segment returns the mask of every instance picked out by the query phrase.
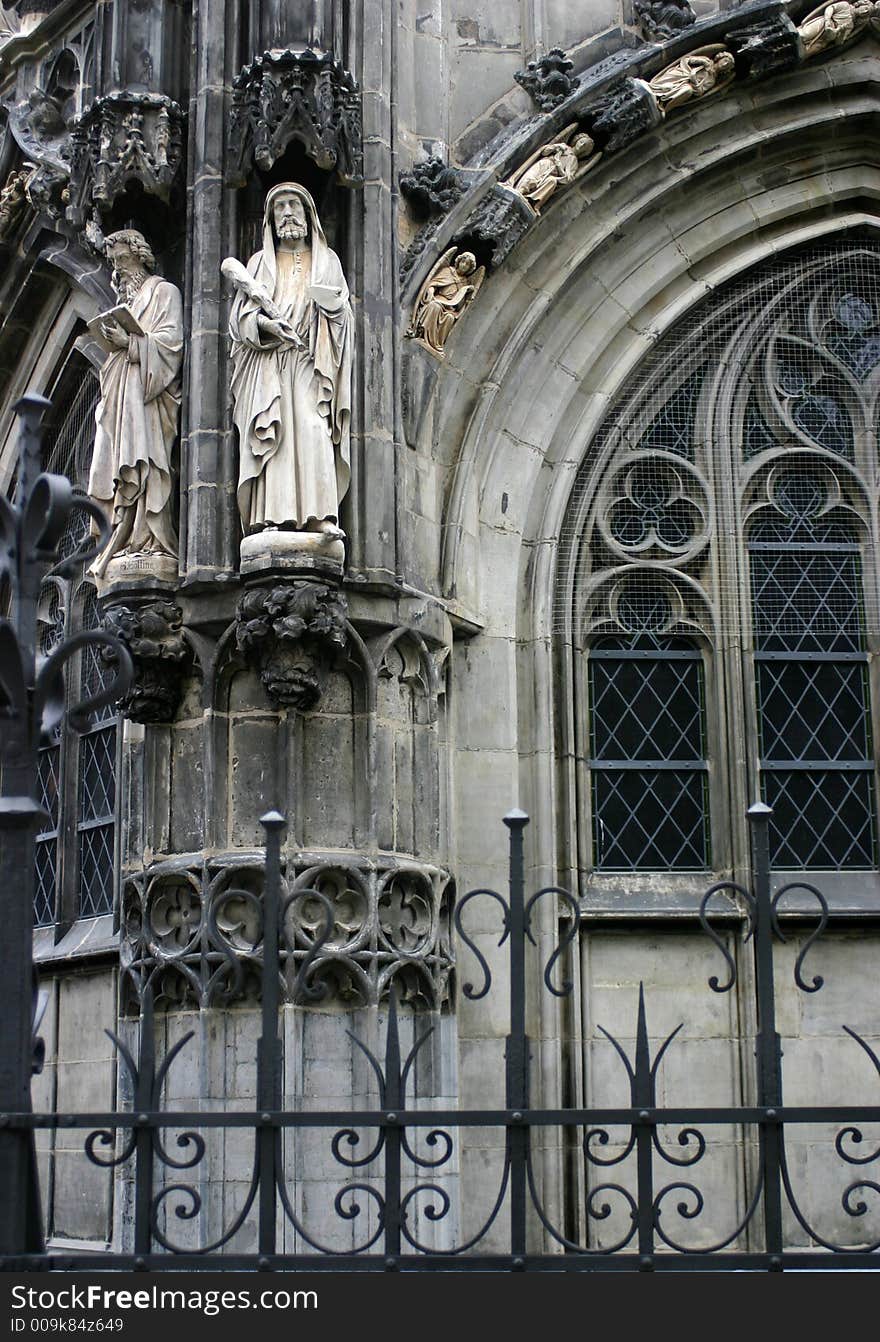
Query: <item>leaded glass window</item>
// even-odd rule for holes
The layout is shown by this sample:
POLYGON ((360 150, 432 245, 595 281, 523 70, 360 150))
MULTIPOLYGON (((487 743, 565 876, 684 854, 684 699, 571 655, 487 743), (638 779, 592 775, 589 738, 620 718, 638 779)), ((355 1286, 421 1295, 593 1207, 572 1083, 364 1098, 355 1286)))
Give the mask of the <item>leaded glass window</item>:
POLYGON ((598 870, 704 869, 709 865, 703 674, 702 655, 688 640, 643 635, 601 639, 591 648, 589 659, 590 751, 595 864, 598 870))
MULTIPOLYGON (((42 802, 48 818, 36 841, 35 921, 38 926, 112 911, 117 718, 113 710, 106 710, 81 737, 63 729, 39 751, 39 780, 42 802)), ((79 361, 71 361, 54 398, 56 410, 46 441, 45 470, 66 475, 78 486, 84 486, 94 434, 94 414, 99 392, 97 380, 79 361)), ((94 628, 99 621, 96 590, 89 579, 81 574, 73 579, 50 578, 43 586, 38 614, 39 651, 44 657, 64 638, 80 628, 94 628)), ((68 695, 77 698, 97 688, 108 673, 95 649, 88 647, 67 668, 68 695)), ((78 547, 89 526, 84 513, 73 512, 61 544, 61 554, 69 555, 78 547)))
POLYGON ((754 526, 749 541, 754 629, 756 693, 762 794, 774 812, 771 824, 771 861, 779 868, 872 868, 876 866, 875 786, 860 549, 848 524, 815 516, 825 500, 820 482, 806 470, 785 472, 775 497, 788 512, 754 526))
MULTIPOLYGON (((93 916, 112 911, 114 822, 116 782, 116 713, 106 707, 88 731, 79 736, 78 822, 80 916, 93 916)), ((100 650, 91 645, 84 649, 81 661, 81 689, 84 696, 96 693, 110 678, 113 672, 101 662, 100 650)), ((84 628, 96 627, 100 621, 94 589, 88 588, 85 598, 82 623, 84 628)))

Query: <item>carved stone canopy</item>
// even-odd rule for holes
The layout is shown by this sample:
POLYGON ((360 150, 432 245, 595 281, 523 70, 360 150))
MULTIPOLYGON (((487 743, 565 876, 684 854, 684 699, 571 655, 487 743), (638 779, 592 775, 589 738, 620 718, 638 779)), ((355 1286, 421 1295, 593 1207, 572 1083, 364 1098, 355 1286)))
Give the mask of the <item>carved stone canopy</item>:
POLYGON ((348 185, 363 184, 363 161, 360 92, 356 79, 331 54, 308 49, 299 52, 287 49, 267 51, 243 69, 234 81, 229 131, 232 154, 231 183, 244 186, 254 167, 267 172, 294 141, 301 143, 309 157, 323 170, 335 170, 339 182, 348 185))
POLYGON ((132 182, 139 182, 146 193, 169 204, 174 189, 180 185, 184 150, 183 113, 178 104, 164 95, 121 91, 98 98, 75 122, 71 133, 69 150, 70 170, 69 201, 66 213, 69 222, 82 227, 94 211, 108 211, 132 182))

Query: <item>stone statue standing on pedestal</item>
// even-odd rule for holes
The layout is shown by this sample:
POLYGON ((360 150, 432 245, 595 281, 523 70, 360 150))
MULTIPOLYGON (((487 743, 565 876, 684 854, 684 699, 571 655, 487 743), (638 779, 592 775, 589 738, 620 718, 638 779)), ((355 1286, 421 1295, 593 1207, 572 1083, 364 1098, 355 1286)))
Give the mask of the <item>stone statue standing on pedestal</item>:
POLYGON ((311 195, 295 182, 273 186, 265 200, 262 247, 244 267, 229 257, 222 268, 238 289, 230 317, 233 411, 240 451, 238 501, 245 537, 268 529, 317 533, 332 542, 344 535, 338 525, 339 502, 349 488, 350 468, 351 355, 353 319, 348 289, 337 254, 328 246, 311 195))
POLYGON ((170 577, 176 575, 178 546, 173 513, 171 454, 178 429, 183 332, 182 300, 179 288, 155 273, 156 263, 152 250, 141 232, 129 228, 106 237, 104 251, 113 266, 113 286, 120 300, 119 306, 88 323, 91 331, 109 353, 100 371, 101 398, 96 410, 96 434, 87 492, 109 512, 112 528, 111 541, 90 569, 98 578, 108 578, 108 565, 128 559, 132 567, 170 577))

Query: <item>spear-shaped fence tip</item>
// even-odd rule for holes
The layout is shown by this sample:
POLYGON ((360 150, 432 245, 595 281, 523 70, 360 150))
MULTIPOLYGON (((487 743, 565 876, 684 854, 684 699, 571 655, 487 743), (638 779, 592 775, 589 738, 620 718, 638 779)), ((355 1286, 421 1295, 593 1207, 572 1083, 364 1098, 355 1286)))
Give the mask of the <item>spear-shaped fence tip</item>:
POLYGON ((272 810, 263 815, 260 819, 261 824, 265 829, 280 828, 286 824, 286 818, 277 810, 272 810))

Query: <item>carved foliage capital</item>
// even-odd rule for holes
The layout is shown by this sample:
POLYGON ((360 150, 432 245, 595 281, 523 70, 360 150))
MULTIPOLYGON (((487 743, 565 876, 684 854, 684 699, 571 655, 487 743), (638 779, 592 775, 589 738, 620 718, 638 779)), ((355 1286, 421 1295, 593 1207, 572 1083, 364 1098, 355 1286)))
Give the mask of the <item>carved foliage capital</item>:
POLYGON ((525 69, 515 72, 514 78, 526 91, 542 112, 549 112, 566 99, 580 83, 579 77, 572 74, 573 63, 561 48, 554 48, 534 61, 529 62, 525 69))
POLYGON ((411 171, 400 176, 400 189, 418 213, 425 217, 444 215, 457 204, 467 190, 467 177, 457 169, 447 165, 440 157, 433 157, 414 165, 411 171))
POLYGON ((134 669, 132 686, 121 703, 122 713, 133 721, 144 723, 166 722, 173 719, 181 698, 183 680, 190 661, 190 650, 182 631, 182 612, 174 602, 158 599, 134 606, 114 605, 104 611, 103 626, 119 636, 131 653, 134 669))
POLYGON ((345 647, 347 639, 347 603, 334 584, 305 581, 290 581, 270 586, 261 586, 246 592, 239 602, 236 619, 236 642, 239 649, 259 671, 266 692, 274 702, 305 711, 317 705, 322 693, 322 672, 345 647))
POLYGON ((267 172, 295 140, 322 170, 334 170, 342 184, 359 185, 363 182, 363 160, 360 91, 356 79, 330 54, 309 49, 299 52, 291 50, 269 50, 245 67, 234 81, 229 130, 235 184, 244 185, 254 165, 267 172))

